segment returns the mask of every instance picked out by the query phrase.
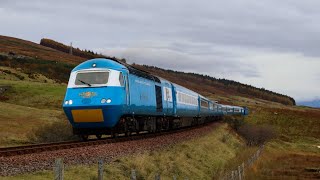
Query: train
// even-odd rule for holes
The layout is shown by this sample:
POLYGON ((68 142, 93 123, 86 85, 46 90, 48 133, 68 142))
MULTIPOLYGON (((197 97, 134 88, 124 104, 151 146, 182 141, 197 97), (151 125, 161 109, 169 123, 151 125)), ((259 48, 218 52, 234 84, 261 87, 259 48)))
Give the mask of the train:
POLYGON ((219 119, 225 115, 248 115, 248 108, 237 106, 224 105, 209 99, 189 89, 179 85, 123 62, 112 59, 96 58, 84 62, 78 65, 71 71, 62 107, 73 129, 73 134, 81 136, 82 140, 87 140, 89 135, 94 135, 99 139, 104 135, 111 135, 116 138, 119 134, 131 135, 133 133, 139 133, 144 131, 151 132, 156 132, 169 130, 187 126, 192 126, 219 119))

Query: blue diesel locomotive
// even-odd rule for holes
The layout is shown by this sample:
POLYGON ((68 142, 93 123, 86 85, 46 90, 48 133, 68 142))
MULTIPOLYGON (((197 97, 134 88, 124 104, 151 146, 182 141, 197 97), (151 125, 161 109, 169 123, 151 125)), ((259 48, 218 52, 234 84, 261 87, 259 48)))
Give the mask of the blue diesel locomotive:
POLYGON ((84 139, 88 139, 88 135, 96 135, 99 140, 103 134, 109 134, 116 136, 120 133, 124 133, 128 135, 133 132, 147 131, 152 132, 167 130, 184 126, 190 126, 217 119, 226 114, 231 114, 248 115, 247 108, 235 106, 230 106, 219 104, 204 97, 195 92, 149 73, 135 68, 127 64, 117 61, 108 59, 96 58, 82 63, 74 68, 71 73, 63 105, 64 111, 73 127, 73 133, 79 135, 84 139))

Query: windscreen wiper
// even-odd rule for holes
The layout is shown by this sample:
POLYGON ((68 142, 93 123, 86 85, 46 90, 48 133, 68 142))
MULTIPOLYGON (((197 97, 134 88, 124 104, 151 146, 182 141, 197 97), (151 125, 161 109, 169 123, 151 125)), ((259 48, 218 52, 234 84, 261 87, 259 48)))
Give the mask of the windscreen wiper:
POLYGON ((91 84, 88 83, 79 79, 76 79, 79 81, 84 84, 86 84, 91 87, 91 84))

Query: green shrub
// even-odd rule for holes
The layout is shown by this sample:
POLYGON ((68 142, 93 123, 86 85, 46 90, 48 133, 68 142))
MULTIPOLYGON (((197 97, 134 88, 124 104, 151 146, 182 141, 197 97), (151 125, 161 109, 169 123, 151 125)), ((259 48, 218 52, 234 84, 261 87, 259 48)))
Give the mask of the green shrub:
POLYGON ((23 80, 24 80, 25 77, 21 75, 14 73, 13 73, 18 79, 23 80))
POLYGON ((2 70, 3 72, 7 74, 11 74, 12 72, 9 70, 2 70))
POLYGON ((276 136, 276 133, 272 126, 268 125, 257 125, 245 124, 240 127, 239 128, 237 132, 246 140, 247 144, 247 145, 251 146, 264 144, 266 142, 272 139, 276 136))
POLYGON ((240 126, 242 126, 244 124, 244 120, 243 117, 239 116, 223 116, 223 121, 229 124, 233 129, 238 130, 240 126))
POLYGON ((33 132, 29 137, 30 141, 34 142, 35 143, 41 143, 58 142, 62 141, 79 140, 78 136, 73 135, 72 130, 72 126, 66 120, 62 120, 60 121, 56 121, 52 123, 43 125, 38 127, 34 128, 33 132))
POLYGON ((8 55, 0 53, 0 61, 3 60, 4 60, 8 59, 8 55))

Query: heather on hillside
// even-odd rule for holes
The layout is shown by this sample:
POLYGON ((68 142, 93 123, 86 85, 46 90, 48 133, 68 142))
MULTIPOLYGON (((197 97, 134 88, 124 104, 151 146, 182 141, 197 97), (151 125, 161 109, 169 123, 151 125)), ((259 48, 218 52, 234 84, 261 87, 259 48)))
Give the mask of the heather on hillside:
POLYGON ((47 60, 58 62, 66 62, 72 64, 78 64, 82 62, 88 58, 83 58, 78 56, 70 55, 70 54, 59 51, 52 48, 46 47, 36 43, 29 41, 12 37, 4 36, 0 36, 0 53, 5 56, 8 55, 16 57, 23 57, 24 56, 32 58, 42 60, 40 59, 47 60))
POLYGON ((249 97, 253 97, 280 103, 286 105, 296 105, 295 100, 291 97, 267 90, 263 88, 257 88, 250 85, 244 84, 231 80, 223 79, 219 79, 205 75, 198 74, 194 73, 188 73, 170 70, 167 70, 152 66, 142 65, 136 65, 135 63, 135 67, 149 72, 189 88, 193 90, 205 94, 203 95, 216 94, 233 95, 237 95, 249 97))
POLYGON ((76 66, 70 63, 69 63, 54 61, 40 59, 24 56, 18 55, 20 56, 11 56, 4 54, 0 54, 0 66, 4 66, 14 68, 18 68, 22 69, 23 72, 30 75, 36 73, 42 74, 43 75, 58 82, 67 82, 69 78, 70 71, 76 66))
MULTIPOLYGON (((100 54, 97 53, 90 50, 80 50, 82 49, 72 47, 72 55, 77 56, 84 58, 90 59, 95 58, 108 58, 115 59, 115 57, 107 56, 100 54)), ((63 44, 59 42, 49 39, 44 38, 40 40, 40 45, 52 48, 59 51, 67 53, 70 53, 71 47, 63 44)), ((125 59, 118 59, 120 60, 124 62, 125 62, 125 59)))
MULTIPOLYGON (((40 45, 15 38, 1 36, 0 39, 0 45, 8 46, 6 44, 11 44, 10 49, 18 49, 13 53, 7 52, 7 50, 0 54, 0 65, 23 69, 27 73, 36 72, 44 75, 59 82, 68 82, 69 74, 73 67, 86 59, 101 57, 115 60, 125 62, 125 60, 110 56, 101 55, 89 50, 84 51, 77 48, 72 48, 73 55, 69 55, 70 46, 68 46, 50 39, 41 39, 40 45), (49 58, 51 53, 55 57, 60 57, 58 58, 49 58), (38 48, 29 48, 31 45, 38 48), (42 55, 44 51, 46 54, 42 55), (23 52, 29 52, 26 54, 23 52)), ((270 91, 263 88, 257 88, 250 85, 243 84, 235 81, 223 79, 219 79, 205 75, 193 73, 188 73, 170 70, 165 70, 157 67, 144 65, 138 65, 134 64, 133 66, 142 70, 147 71, 153 74, 164 78, 191 89, 204 95, 209 96, 214 94, 226 96, 243 96, 251 98, 257 98, 280 103, 286 105, 296 105, 295 100, 291 97, 270 91)))

